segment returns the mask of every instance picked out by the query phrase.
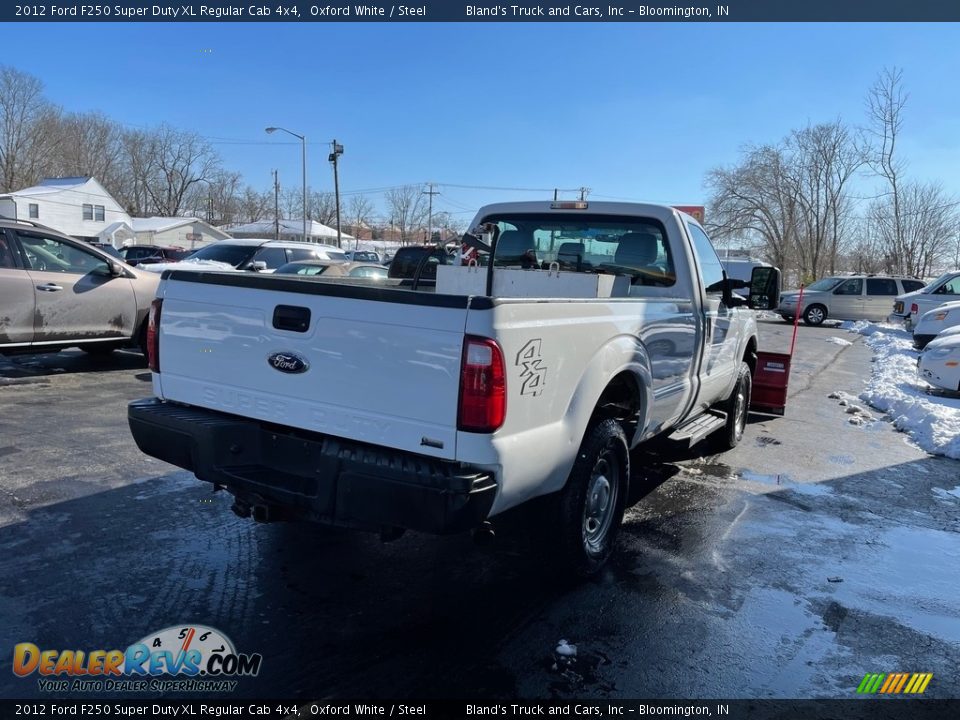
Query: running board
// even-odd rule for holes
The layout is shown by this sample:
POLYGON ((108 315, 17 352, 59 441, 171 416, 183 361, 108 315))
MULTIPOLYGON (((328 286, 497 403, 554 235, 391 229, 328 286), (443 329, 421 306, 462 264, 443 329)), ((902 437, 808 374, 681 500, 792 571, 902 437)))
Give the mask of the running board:
POLYGON ((685 442, 688 446, 692 446, 713 432, 723 427, 726 422, 727 416, 725 412, 718 410, 710 410, 686 422, 669 435, 669 439, 673 441, 685 442))

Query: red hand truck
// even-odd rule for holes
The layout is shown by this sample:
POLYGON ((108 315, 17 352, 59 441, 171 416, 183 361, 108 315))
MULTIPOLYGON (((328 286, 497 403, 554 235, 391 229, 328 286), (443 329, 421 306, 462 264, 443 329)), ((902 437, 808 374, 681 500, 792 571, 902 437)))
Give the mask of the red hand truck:
POLYGON ((791 362, 796 340, 799 319, 802 309, 803 287, 802 284, 797 301, 791 345, 789 354, 758 351, 756 367, 753 378, 751 409, 760 412, 784 416, 785 410, 791 362))

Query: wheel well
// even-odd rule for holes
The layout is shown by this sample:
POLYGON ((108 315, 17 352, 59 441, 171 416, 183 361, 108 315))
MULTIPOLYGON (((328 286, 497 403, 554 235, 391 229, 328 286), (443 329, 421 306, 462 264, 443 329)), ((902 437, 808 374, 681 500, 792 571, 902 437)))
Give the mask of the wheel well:
POLYGON ((588 424, 588 428, 605 419, 615 419, 620 422, 629 441, 635 433, 639 419, 639 412, 642 406, 642 398, 639 386, 633 375, 628 372, 623 372, 613 378, 606 387, 598 400, 588 424))

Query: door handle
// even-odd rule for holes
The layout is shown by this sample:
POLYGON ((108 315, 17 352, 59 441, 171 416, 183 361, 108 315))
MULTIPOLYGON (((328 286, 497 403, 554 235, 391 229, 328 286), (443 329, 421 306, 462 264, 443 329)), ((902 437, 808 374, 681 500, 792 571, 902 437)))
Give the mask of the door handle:
POLYGON ((48 283, 44 284, 35 286, 37 290, 48 292, 56 292, 62 290, 63 288, 62 286, 52 283, 48 283))

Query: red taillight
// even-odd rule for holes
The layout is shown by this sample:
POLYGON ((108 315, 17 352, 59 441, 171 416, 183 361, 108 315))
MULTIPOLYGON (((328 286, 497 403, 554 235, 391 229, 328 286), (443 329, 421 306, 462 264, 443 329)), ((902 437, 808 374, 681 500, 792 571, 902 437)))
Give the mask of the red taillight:
POLYGON ((912 304, 911 305, 911 313, 913 314, 917 314, 919 309, 918 304, 914 303, 912 304))
POLYGON ((158 298, 153 300, 150 307, 146 340, 148 361, 148 368, 154 372, 160 373, 159 354, 159 329, 162 305, 163 300, 158 298))
POLYGON ((506 403, 505 370, 503 355, 499 346, 494 340, 467 336, 464 342, 463 349, 458 416, 458 430, 471 432, 490 433, 501 427, 505 419, 506 403))

